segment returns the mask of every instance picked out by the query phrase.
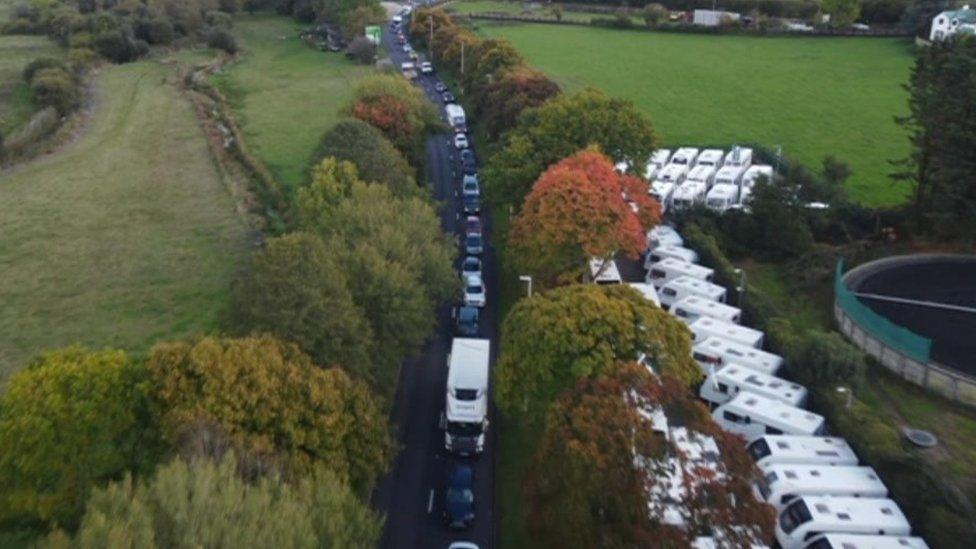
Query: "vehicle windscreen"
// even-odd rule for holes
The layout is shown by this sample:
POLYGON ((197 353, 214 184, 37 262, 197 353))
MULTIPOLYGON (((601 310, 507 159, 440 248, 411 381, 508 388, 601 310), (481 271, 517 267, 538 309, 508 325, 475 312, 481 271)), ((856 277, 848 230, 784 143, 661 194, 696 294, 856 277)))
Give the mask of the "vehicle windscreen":
POLYGON ((476 262, 465 262, 464 266, 464 270, 468 272, 477 272, 479 269, 479 264, 476 262))
POLYGON ((469 284, 467 287, 467 292, 473 294, 477 294, 482 293, 482 289, 481 285, 475 284, 469 284))
POLYGON ((747 450, 753 459, 753 460, 757 462, 771 453, 768 443, 765 439, 760 438, 748 445, 747 450))
POLYGON ((797 500, 788 506, 781 514, 779 520, 781 529, 784 533, 789 534, 801 525, 813 519, 812 516, 806 504, 803 500, 797 500))
POLYGON ((469 236, 467 239, 467 245, 471 247, 480 247, 482 244, 480 236, 469 236))
POLYGON ((448 422, 448 431, 452 436, 459 437, 472 437, 480 435, 482 432, 482 423, 466 422, 448 422))
POLYGON ((447 499, 450 504, 471 504, 474 500, 474 496, 472 491, 468 489, 463 489, 449 488, 447 494, 447 499))

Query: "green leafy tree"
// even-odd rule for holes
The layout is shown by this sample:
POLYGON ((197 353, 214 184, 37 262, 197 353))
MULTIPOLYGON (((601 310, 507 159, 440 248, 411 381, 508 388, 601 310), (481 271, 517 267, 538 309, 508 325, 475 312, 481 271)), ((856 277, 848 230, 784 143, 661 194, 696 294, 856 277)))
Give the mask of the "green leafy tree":
POLYGON ((520 301, 507 316, 502 327, 502 339, 505 344, 495 372, 496 400, 503 413, 515 414, 526 412, 530 419, 542 419, 549 405, 560 392, 574 386, 578 379, 603 373, 619 361, 634 361, 643 353, 657 370, 675 375, 689 386, 701 379, 700 369, 691 357, 691 335, 684 325, 627 285, 605 286, 593 284, 579 284, 557 288, 520 301))
POLYGON ((160 448, 155 408, 147 391, 145 370, 131 362, 123 351, 109 350, 90 352, 78 346, 42 354, 25 369, 10 378, 0 399, 0 508, 0 518, 6 521, 17 520, 75 526, 91 489, 96 485, 119 477, 126 471, 146 472, 152 468, 160 448))
POLYGON ((415 181, 415 172, 406 159, 381 132, 372 126, 357 119, 346 119, 336 124, 323 135, 316 154, 316 166, 325 158, 330 157, 351 162, 356 166, 359 177, 364 181, 384 184, 397 196, 417 196, 422 192, 415 181))
POLYGON ((94 492, 89 502, 79 530, 72 538, 62 531, 54 532, 39 546, 46 549, 89 548, 134 549, 213 547, 298 548, 374 548, 379 541, 383 520, 370 510, 330 471, 319 467, 292 486, 277 478, 262 478, 253 483, 243 480, 236 472, 232 455, 218 463, 202 460, 188 463, 178 459, 159 469, 151 479, 136 482, 131 476, 94 492))
POLYGON ((295 343, 318 364, 327 367, 337 365, 370 382, 375 383, 376 366, 373 360, 373 334, 360 307, 353 300, 346 271, 333 252, 326 247, 317 235, 306 233, 294 233, 269 240, 264 248, 254 254, 247 270, 235 282, 232 288, 231 327, 240 333, 266 332, 295 343))
POLYGON ((752 213, 745 222, 754 249, 764 256, 773 259, 781 259, 799 256, 810 250, 813 244, 812 233, 807 223, 803 205, 799 199, 799 187, 794 180, 778 181, 759 180, 755 185, 749 203, 752 213))
POLYGON ((279 455, 291 475, 300 476, 321 465, 329 468, 361 494, 368 493, 378 475, 385 470, 392 451, 390 432, 382 411, 366 385, 353 379, 339 368, 321 369, 295 346, 268 336, 254 336, 240 339, 204 338, 193 343, 179 342, 159 343, 151 350, 147 364, 157 396, 164 406, 163 424, 166 437, 172 444, 179 440, 184 429, 203 419, 215 423, 246 451, 279 455))
POLYGON ((559 86, 541 72, 523 65, 504 71, 487 86, 483 99, 478 106, 479 119, 485 126, 491 137, 496 138, 503 132, 514 127, 520 114, 527 109, 540 106, 560 93, 559 86))
POLYGON ((651 3, 646 5, 641 9, 640 14, 648 27, 652 27, 664 21, 668 18, 669 12, 665 6, 657 3, 651 3))
POLYGON ((524 64, 524 60, 513 44, 506 40, 490 39, 478 41, 471 50, 466 50, 466 71, 461 77, 466 93, 471 95, 475 104, 482 104, 486 88, 505 71, 512 69, 524 64))
POLYGON ((377 3, 371 3, 367 5, 361 5, 354 8, 345 13, 342 17, 342 25, 343 31, 347 37, 356 37, 363 36, 365 31, 366 26, 382 24, 386 18, 386 12, 384 8, 377 3))
POLYGON ((797 339, 789 350, 788 369, 791 379, 808 386, 825 386, 838 383, 846 383, 858 385, 863 381, 866 368, 864 354, 846 341, 837 333, 812 330, 797 339))
POLYGON ((860 0, 821 0, 821 9, 830 15, 830 25, 837 27, 846 27, 856 21, 860 14, 860 0))
POLYGON ((64 69, 53 67, 38 70, 34 73, 30 83, 32 93, 40 105, 54 107, 62 116, 76 109, 80 103, 81 96, 78 84, 72 76, 64 69))
POLYGON ((388 374, 380 380, 391 395, 398 363, 407 355, 416 352, 435 327, 434 307, 456 292, 459 283, 452 267, 455 245, 441 230, 437 214, 428 202, 419 198, 396 198, 386 186, 353 182, 345 198, 337 202, 329 200, 329 187, 314 182, 300 191, 297 199, 300 225, 306 230, 318 233, 330 246, 348 275, 350 289, 356 302, 364 311, 374 334, 383 339, 383 345, 376 349, 376 357, 388 374))
POLYGON ((503 148, 491 158, 483 171, 487 190, 493 201, 499 204, 518 208, 542 172, 552 164, 590 145, 596 145, 615 162, 626 160, 643 167, 656 145, 657 138, 649 120, 628 101, 609 97, 597 90, 588 89, 575 94, 555 97, 538 108, 525 111, 519 119, 518 126, 508 134, 503 148))

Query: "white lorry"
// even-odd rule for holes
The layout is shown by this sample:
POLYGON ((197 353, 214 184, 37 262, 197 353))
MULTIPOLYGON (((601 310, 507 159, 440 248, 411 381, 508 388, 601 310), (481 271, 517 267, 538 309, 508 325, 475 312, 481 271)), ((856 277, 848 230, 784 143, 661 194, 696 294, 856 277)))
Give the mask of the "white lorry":
POLYGON ((445 105, 445 110, 449 122, 454 129, 466 128, 465 110, 460 105, 453 103, 445 105))
POLYGON ((448 367, 445 413, 444 417, 445 437, 445 447, 448 451, 462 455, 480 454, 484 449, 487 425, 490 341, 486 339, 453 338, 451 352, 447 359, 448 367))

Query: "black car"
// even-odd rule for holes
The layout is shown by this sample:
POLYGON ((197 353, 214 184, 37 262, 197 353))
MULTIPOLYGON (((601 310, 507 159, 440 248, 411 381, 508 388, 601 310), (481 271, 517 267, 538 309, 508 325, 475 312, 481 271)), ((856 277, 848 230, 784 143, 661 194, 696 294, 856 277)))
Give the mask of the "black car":
POLYGON ((445 103, 452 103, 456 100, 452 93, 448 91, 444 91, 442 94, 442 98, 445 103))
POLYGON ((440 93, 447 91, 447 86, 442 82, 437 82, 434 87, 437 92, 440 93))
POLYGON ((471 467, 463 465, 455 465, 450 473, 445 491, 444 508, 444 518, 449 528, 456 529, 465 529, 471 526, 475 517, 473 485, 473 471, 471 467))
POLYGON ((456 318, 456 332, 458 336, 475 337, 479 336, 479 309, 476 307, 463 306, 458 308, 456 318))
POLYGON ((476 196, 473 195, 463 196, 463 209, 465 214, 476 214, 480 213, 480 199, 476 196))
POLYGON ((477 175, 477 163, 473 152, 470 148, 461 150, 460 155, 462 170, 464 175, 477 175))

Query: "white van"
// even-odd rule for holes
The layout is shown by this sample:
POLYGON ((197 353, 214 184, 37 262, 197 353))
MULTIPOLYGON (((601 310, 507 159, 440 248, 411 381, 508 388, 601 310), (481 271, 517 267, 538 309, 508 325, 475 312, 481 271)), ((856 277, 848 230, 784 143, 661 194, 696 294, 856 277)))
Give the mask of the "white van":
POLYGON ((712 337, 718 337, 757 349, 761 349, 764 338, 764 332, 752 328, 708 317, 701 317, 690 323, 689 328, 691 330, 694 342, 702 342, 712 337))
POLYGON ((644 298, 653 303, 659 307, 661 306, 660 300, 656 291, 653 285, 641 282, 628 282, 627 284, 642 294, 644 298))
POLYGON ((677 184, 681 184, 685 179, 690 170, 688 165, 668 164, 656 174, 656 180, 677 184))
POLYGON ((729 185, 738 187, 747 168, 740 166, 724 166, 716 172, 714 179, 714 185, 729 185))
POLYGON ((661 206, 661 212, 662 214, 668 211, 672 206, 673 195, 676 188, 677 188, 677 184, 670 182, 656 180, 649 186, 649 193, 661 206))
POLYGON ((739 188, 734 185, 721 184, 713 186, 706 196, 705 203, 706 207, 714 211, 723 212, 731 208, 739 203, 739 188))
POLYGON ((653 249, 646 255, 644 263, 644 268, 649 269, 651 264, 659 262, 667 258, 672 258, 691 263, 697 263, 699 258, 696 251, 680 246, 660 245, 653 249))
POLYGON ((690 170, 686 177, 686 181, 699 181, 705 183, 706 187, 709 188, 713 185, 714 179, 717 172, 717 168, 710 166, 696 166, 690 170))
POLYGON ((669 164, 684 166, 690 169, 694 164, 699 152, 699 148, 689 147, 683 147, 678 149, 671 158, 669 164))
POLYGON ((696 204, 702 203, 705 199, 707 190, 707 186, 704 182, 694 181, 685 181, 674 191, 671 201, 671 206, 673 210, 678 211, 690 208, 696 204))
POLYGON ((803 549, 929 549, 926 543, 921 537, 901 536, 867 535, 829 533, 815 536, 805 545, 803 549))
POLYGON ((726 156, 723 163, 723 166, 735 166, 744 168, 748 168, 752 164, 753 150, 749 148, 734 146, 726 156))
POLYGON ((699 390, 699 396, 711 405, 716 406, 724 404, 742 392, 754 394, 782 402, 791 406, 800 407, 804 406, 807 398, 807 389, 801 385, 773 376, 763 374, 747 368, 732 364, 715 371, 710 372, 699 390))
POLYGON ((671 149, 657 149, 651 156, 650 163, 656 166, 658 170, 663 169, 669 162, 671 155, 671 149))
POLYGON ((759 468, 763 469, 774 464, 801 464, 841 466, 850 466, 857 465, 859 461, 853 450, 844 439, 836 437, 820 437, 777 435, 770 435, 758 439, 748 444, 746 449, 759 468))
POLYGON ((724 303, 726 299, 727 291, 724 287, 710 282, 690 277, 680 277, 669 282, 659 289, 659 295, 663 306, 666 308, 672 307, 677 302, 689 296, 694 296, 706 300, 714 301, 720 303, 724 303))
POLYGON ((659 289, 669 282, 683 276, 688 276, 693 278, 710 282, 714 275, 713 269, 672 258, 666 258, 659 262, 651 264, 646 277, 645 281, 652 284, 659 289))
POLYGON ((815 535, 826 532, 837 533, 906 536, 910 535, 911 528, 905 516, 895 502, 889 499, 873 499, 820 496, 802 496, 789 504, 779 515, 775 525, 775 537, 783 549, 803 549, 804 545, 815 535))
POLYGON ((698 156, 695 163, 695 166, 702 166, 715 167, 716 169, 722 165, 724 157, 724 151, 721 149, 704 149, 698 156))
POLYGON ((660 246, 683 246, 684 242, 683 239, 676 229, 669 225, 661 224, 654 227, 647 232, 646 237, 648 250, 653 250, 660 246))
POLYGON ((671 308, 671 314, 684 322, 689 324, 702 317, 712 318, 727 322, 738 324, 741 319, 741 310, 736 307, 694 295, 689 295, 674 303, 671 308))
POLYGON ((758 499, 771 505, 779 512, 798 496, 826 496, 872 498, 884 498, 888 496, 888 490, 873 468, 862 466, 842 466, 838 467, 818 465, 795 465, 779 464, 770 466, 764 469, 762 478, 754 484, 754 493, 758 499))
POLYGON ((615 261, 611 259, 607 260, 600 258, 591 258, 589 265, 590 280, 594 283, 602 285, 622 284, 622 279, 615 261))
POLYGON ((729 401, 715 409, 712 414, 713 420, 726 431, 740 435, 749 442, 768 434, 786 434, 812 436, 824 434, 825 421, 822 416, 772 399, 749 393, 740 393, 729 401))
POLYGON ((751 189, 760 178, 771 180, 773 176, 773 167, 766 165, 753 165, 748 168, 742 177, 741 186, 744 189, 751 189))
POLYGON ((706 374, 710 368, 718 369, 729 364, 737 364, 768 375, 775 375, 784 362, 781 356, 754 348, 718 337, 712 337, 693 346, 693 357, 706 374))

